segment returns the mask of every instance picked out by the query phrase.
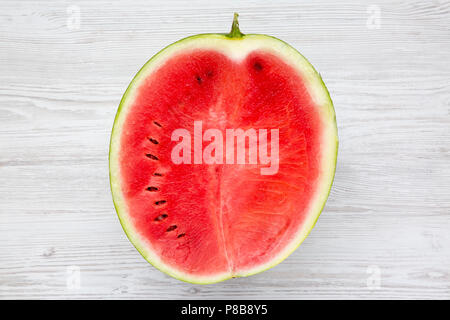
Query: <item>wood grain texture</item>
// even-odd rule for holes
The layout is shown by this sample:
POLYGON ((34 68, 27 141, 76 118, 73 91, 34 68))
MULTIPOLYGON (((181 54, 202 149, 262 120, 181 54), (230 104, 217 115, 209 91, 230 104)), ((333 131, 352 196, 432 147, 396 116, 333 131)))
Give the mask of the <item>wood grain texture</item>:
POLYGON ((0 8, 0 298, 66 298, 223 299, 246 298, 292 299, 305 298, 425 298, 450 299, 450 2, 446 0, 308 1, 82 1, 70 2, 1 0, 0 8), (321 73, 334 101, 339 128, 340 146, 335 182, 325 209, 312 233, 298 250, 277 267, 258 275, 205 286, 187 284, 171 278, 151 267, 127 240, 114 211, 109 188, 108 171, 108 144, 114 116, 122 94, 135 73, 151 56, 165 46, 190 34, 228 31, 233 11, 239 11, 242 32, 271 34, 288 42, 301 51, 321 73), (80 267, 81 288, 67 287, 70 266, 80 267), (73 4, 80 9, 80 29, 72 27, 67 9, 73 4), (367 27, 368 19, 380 9, 380 28, 367 27), (379 270, 381 282, 378 289, 368 285, 374 270, 379 270))

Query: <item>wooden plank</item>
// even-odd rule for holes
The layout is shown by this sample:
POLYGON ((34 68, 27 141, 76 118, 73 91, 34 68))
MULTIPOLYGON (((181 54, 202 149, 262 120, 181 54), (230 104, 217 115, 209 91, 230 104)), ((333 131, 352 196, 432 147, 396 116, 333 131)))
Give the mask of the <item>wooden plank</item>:
POLYGON ((68 12, 68 4, 49 1, 22 1, 2 0, 0 6, 0 298, 196 298, 200 299, 267 298, 308 298, 450 298, 450 116, 450 26, 450 1, 377 1, 375 5, 369 1, 218 1, 77 1, 75 9, 68 12), (262 274, 208 286, 191 285, 168 277, 147 264, 126 238, 115 214, 110 195, 107 164, 109 135, 120 98, 130 80, 143 63, 164 46, 190 34, 228 31, 233 11, 239 11, 242 32, 270 34, 281 38, 300 50, 322 74, 334 100, 339 128, 340 146, 336 178, 328 203, 314 230, 302 246, 282 264, 262 274), (79 270, 81 278, 80 287, 70 281, 79 270), (80 11, 80 28, 72 18, 78 7, 80 11), (380 274, 379 288, 373 278, 380 274), (375 20, 379 11, 379 28, 375 20))

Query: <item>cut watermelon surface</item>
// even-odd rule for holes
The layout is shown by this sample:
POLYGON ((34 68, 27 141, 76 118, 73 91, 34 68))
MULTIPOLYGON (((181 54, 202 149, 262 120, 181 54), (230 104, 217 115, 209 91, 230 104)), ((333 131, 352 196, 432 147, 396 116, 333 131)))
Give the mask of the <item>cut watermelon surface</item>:
POLYGON ((197 283, 213 283, 233 277, 252 275, 276 265, 289 255, 304 239, 312 228, 326 201, 334 174, 337 150, 337 133, 334 110, 327 90, 318 74, 304 57, 287 44, 275 38, 262 35, 241 35, 236 20, 230 35, 209 34, 193 36, 172 44, 153 57, 138 73, 125 93, 117 114, 111 138, 110 155, 110 175, 114 202, 121 222, 130 240, 146 259, 156 267, 170 275, 182 280, 197 283), (266 146, 270 153, 274 140, 273 129, 277 129, 279 150, 274 170, 269 174, 262 174, 270 165, 261 161, 251 161, 249 141, 245 143, 246 163, 227 162, 232 157, 225 132, 231 128, 267 133, 266 146), (174 141, 173 133, 182 128, 192 139, 192 152, 187 163, 173 163, 173 152, 180 140, 174 141), (210 163, 193 154, 200 149, 200 156, 218 140, 204 135, 210 129, 223 132, 224 154, 212 153, 217 161, 210 163))

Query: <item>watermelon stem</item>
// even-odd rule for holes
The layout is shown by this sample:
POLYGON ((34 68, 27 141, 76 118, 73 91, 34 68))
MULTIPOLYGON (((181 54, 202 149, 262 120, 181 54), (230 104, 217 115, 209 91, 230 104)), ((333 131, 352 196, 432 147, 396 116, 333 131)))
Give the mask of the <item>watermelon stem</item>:
POLYGON ((234 13, 234 16, 231 30, 229 34, 227 34, 228 37, 233 38, 241 38, 245 35, 243 34, 242 34, 239 28, 239 24, 238 19, 239 15, 238 13, 234 13))

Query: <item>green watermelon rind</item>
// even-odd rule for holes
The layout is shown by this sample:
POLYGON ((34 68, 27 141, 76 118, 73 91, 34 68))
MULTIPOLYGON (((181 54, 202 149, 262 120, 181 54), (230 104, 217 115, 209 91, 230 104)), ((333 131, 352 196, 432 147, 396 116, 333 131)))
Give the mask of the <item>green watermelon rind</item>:
POLYGON ((237 277, 245 277, 265 271, 279 264, 298 248, 314 227, 325 205, 333 183, 337 161, 338 141, 336 118, 333 104, 329 92, 320 75, 303 55, 287 43, 275 37, 262 34, 250 34, 237 38, 230 38, 225 34, 208 33, 200 34, 184 38, 165 47, 144 64, 131 81, 121 100, 115 117, 110 140, 109 165, 110 186, 113 197, 114 206, 123 229, 129 240, 143 257, 157 269, 179 280, 194 284, 211 284, 237 277), (305 223, 302 227, 307 226, 304 230, 298 230, 299 237, 284 249, 280 255, 268 263, 252 270, 236 274, 225 274, 213 277, 197 277, 187 274, 165 265, 157 256, 149 257, 152 253, 150 249, 146 248, 139 236, 130 222, 126 220, 126 205, 121 195, 119 181, 113 174, 114 172, 118 176, 118 168, 114 168, 113 153, 115 145, 120 144, 119 121, 126 103, 130 97, 130 92, 135 89, 153 63, 177 46, 182 46, 179 50, 183 50, 182 45, 198 40, 211 40, 218 39, 232 41, 244 41, 253 38, 258 38, 258 41, 279 42, 288 50, 298 55, 303 61, 303 66, 311 70, 301 69, 296 65, 296 69, 304 76, 308 78, 308 84, 320 91, 320 98, 325 100, 320 104, 327 107, 329 125, 332 127, 334 141, 330 141, 330 148, 334 148, 334 153, 329 155, 326 161, 329 163, 328 172, 323 179, 328 181, 327 188, 320 191, 320 208, 309 212, 310 219, 309 224, 305 223), (317 84, 310 84, 315 80, 317 84), (309 74, 304 73, 309 70, 309 74))

